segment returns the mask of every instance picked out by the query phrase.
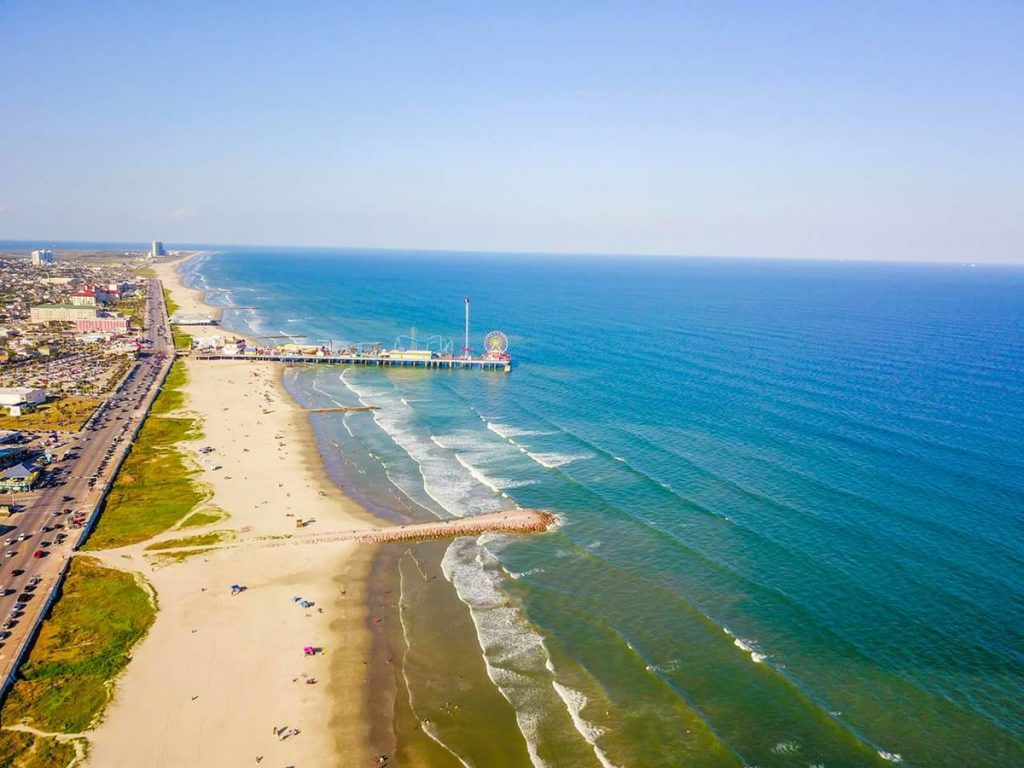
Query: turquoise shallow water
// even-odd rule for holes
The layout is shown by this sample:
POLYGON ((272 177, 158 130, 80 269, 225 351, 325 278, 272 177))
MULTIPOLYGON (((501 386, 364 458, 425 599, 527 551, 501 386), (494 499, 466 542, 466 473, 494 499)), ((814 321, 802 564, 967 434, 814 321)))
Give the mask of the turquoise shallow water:
POLYGON ((547 259, 543 257, 276 249, 224 251, 196 263, 188 277, 217 303, 257 308, 227 311, 225 322, 254 333, 388 344, 415 325, 421 339, 438 332, 460 343, 464 294, 473 297, 473 346, 492 328, 507 332, 516 364, 512 375, 316 367, 299 373, 291 385, 306 402, 373 403, 380 411, 316 419, 326 456, 361 498, 386 514, 458 516, 517 505, 553 508, 564 520, 558 531, 540 538, 460 541, 447 550, 443 570, 470 611, 491 681, 512 704, 535 765, 846 765, 1024 766, 1024 277, 1023 269, 699 260, 547 259))

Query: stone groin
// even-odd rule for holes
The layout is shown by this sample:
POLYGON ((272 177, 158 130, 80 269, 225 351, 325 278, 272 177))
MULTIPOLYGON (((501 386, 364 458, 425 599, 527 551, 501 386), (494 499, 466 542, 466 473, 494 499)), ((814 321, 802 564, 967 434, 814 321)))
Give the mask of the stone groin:
POLYGON ((547 531, 557 520, 556 516, 544 510, 528 509, 511 510, 429 523, 417 523, 376 528, 317 534, 297 535, 274 543, 320 543, 332 541, 354 541, 372 543, 385 543, 398 541, 452 538, 464 536, 475 536, 490 532, 537 533, 547 531))
POLYGON ((357 406, 343 406, 321 407, 302 409, 303 413, 343 413, 369 411, 379 410, 379 407, 374 405, 361 405, 357 406))
POLYGON ((287 535, 278 537, 242 539, 221 543, 167 548, 151 554, 165 555, 169 553, 251 546, 267 548, 301 544, 320 544, 334 542, 351 542, 382 543, 436 539, 448 539, 466 536, 476 536, 486 533, 500 532, 525 534, 545 532, 558 522, 556 515, 545 510, 531 509, 515 509, 442 521, 330 532, 287 535))

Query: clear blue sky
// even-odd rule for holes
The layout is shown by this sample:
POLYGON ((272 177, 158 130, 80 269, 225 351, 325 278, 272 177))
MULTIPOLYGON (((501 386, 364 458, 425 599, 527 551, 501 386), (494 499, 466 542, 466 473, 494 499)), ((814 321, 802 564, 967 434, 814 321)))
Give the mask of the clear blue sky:
POLYGON ((532 3, 140 2, 0 0, 0 238, 101 239, 507 250, 971 261, 1024 261, 1024 2, 827 2, 532 3))

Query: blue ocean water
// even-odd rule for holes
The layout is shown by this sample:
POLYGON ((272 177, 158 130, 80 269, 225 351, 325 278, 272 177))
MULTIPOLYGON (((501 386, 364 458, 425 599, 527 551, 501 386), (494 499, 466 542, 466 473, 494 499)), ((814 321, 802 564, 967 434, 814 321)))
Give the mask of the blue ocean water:
MULTIPOLYGON (((391 343, 400 334, 452 336, 461 348, 463 296, 472 296, 473 346, 492 328, 508 333, 516 366, 511 374, 317 366, 297 372, 289 383, 298 398, 311 403, 371 403, 380 411, 316 417, 322 447, 356 484, 352 491, 382 514, 452 517, 517 506, 552 508, 563 524, 539 539, 492 536, 455 542, 444 556, 443 571, 471 616, 490 682, 512 706, 533 765, 980 766, 1024 765, 1024 269, 1005 267, 517 256, 282 249, 231 249, 194 262, 188 280, 227 308, 225 322, 249 333, 314 341, 391 343)), ((430 734, 467 766, 474 760, 440 725, 430 734)))

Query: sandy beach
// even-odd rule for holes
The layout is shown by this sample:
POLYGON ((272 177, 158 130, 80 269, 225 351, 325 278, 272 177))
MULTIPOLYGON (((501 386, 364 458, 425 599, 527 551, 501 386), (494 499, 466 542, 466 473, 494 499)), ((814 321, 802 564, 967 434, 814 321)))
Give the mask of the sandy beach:
MULTIPOLYGON (((374 527, 374 518, 340 492, 325 474, 308 421, 283 388, 280 369, 272 364, 187 361, 186 409, 202 421, 203 438, 185 447, 202 471, 198 479, 211 493, 206 506, 228 513, 220 523, 168 532, 140 545, 100 553, 106 563, 142 573, 155 591, 159 609, 152 631, 135 650, 101 725, 91 734, 90 766, 311 766, 372 764, 365 690, 370 643, 365 582, 376 547, 341 541, 300 547, 214 549, 179 561, 143 551, 148 544, 222 529, 244 537, 280 537, 297 533, 296 519, 313 520, 301 533, 374 527), (308 645, 322 650, 310 657, 303 653, 308 645), (313 603, 305 607, 293 600, 297 597, 313 603), (245 588, 233 595, 233 583, 245 588)), ((162 280, 184 312, 211 313, 196 292, 182 288, 170 263, 156 266, 162 280)))

